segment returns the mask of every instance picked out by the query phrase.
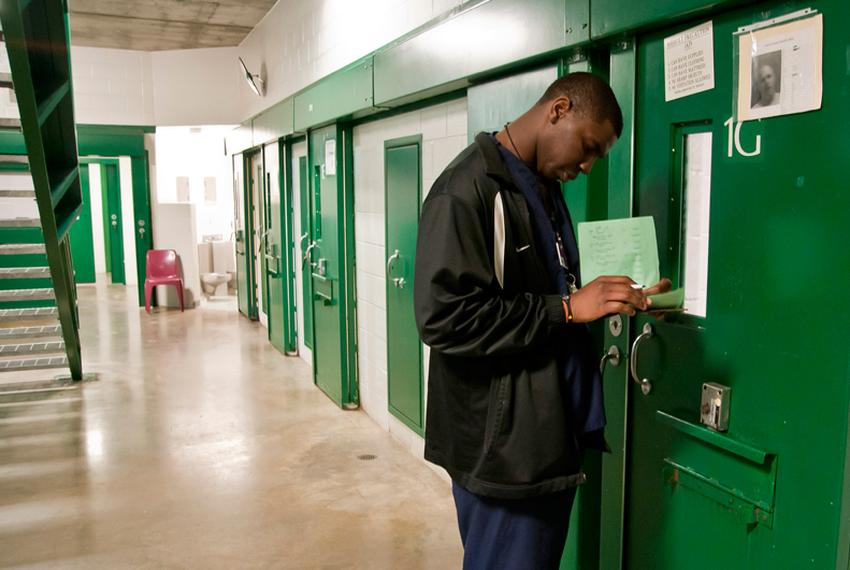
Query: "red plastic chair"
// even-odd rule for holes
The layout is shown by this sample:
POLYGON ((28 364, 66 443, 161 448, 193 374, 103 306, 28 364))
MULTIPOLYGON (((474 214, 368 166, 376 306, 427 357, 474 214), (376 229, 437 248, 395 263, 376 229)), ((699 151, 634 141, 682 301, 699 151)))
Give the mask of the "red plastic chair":
POLYGON ((151 299, 154 285, 172 285, 176 287, 179 299, 181 312, 184 311, 184 304, 183 281, 181 276, 179 258, 175 250, 170 249, 164 250, 153 249, 148 251, 146 257, 147 263, 145 285, 145 307, 147 312, 151 314, 151 299))

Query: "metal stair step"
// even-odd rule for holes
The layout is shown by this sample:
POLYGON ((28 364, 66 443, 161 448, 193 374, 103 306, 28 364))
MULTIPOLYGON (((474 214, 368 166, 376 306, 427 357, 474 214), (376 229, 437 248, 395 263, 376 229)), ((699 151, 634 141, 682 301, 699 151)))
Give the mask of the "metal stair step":
POLYGON ((2 118, 0 121, 0 129, 13 130, 21 130, 21 122, 19 118, 2 118))
POLYGON ((14 372, 26 370, 36 370, 52 368, 64 368, 68 367, 68 361, 66 356, 51 356, 49 357, 26 358, 0 361, 0 372, 14 372))
POLYGON ((0 310, 0 324, 12 322, 21 322, 35 320, 58 319, 58 308, 54 307, 41 307, 39 308, 26 308, 6 309, 0 310))
POLYGON ((0 219, 0 228, 8 228, 31 227, 41 227, 41 223, 39 219, 35 218, 14 218, 12 219, 0 219))
POLYGON ((42 279, 51 277, 50 268, 48 267, 18 267, 16 268, 0 268, 0 279, 42 279))
POLYGON ((62 329, 60 324, 50 324, 52 325, 29 326, 15 326, 7 328, 0 328, 0 343, 2 342, 20 339, 54 337, 61 337, 62 329))
POLYGON ((26 198, 35 199, 35 191, 31 189, 0 189, 0 198, 26 198))
POLYGON ((31 355, 42 354, 59 353, 64 352, 65 346, 64 341, 58 340, 43 342, 32 342, 16 344, 0 344, 0 357, 22 357, 31 355))
POLYGON ((52 288, 39 288, 35 289, 22 289, 0 290, 0 302, 26 301, 41 300, 49 300, 54 299, 54 292, 52 288))
POLYGON ((46 249, 44 244, 0 244, 0 255, 11 255, 34 254, 46 254, 46 249))
POLYGON ((0 88, 7 88, 14 89, 13 83, 12 74, 8 72, 0 72, 0 88))

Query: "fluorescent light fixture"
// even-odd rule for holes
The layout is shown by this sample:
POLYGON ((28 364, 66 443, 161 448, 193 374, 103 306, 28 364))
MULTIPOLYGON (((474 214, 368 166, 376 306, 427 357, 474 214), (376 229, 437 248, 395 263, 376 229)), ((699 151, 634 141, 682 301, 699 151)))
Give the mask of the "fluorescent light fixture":
POLYGON ((260 75, 251 73, 240 56, 238 60, 246 81, 253 92, 258 96, 264 96, 264 82, 260 75))

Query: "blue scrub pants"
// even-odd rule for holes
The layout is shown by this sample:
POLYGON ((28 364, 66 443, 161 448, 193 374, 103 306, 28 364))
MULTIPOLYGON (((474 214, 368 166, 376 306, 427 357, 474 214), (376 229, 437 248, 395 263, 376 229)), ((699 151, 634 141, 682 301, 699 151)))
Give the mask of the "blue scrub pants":
POLYGON ((558 570, 566 539, 570 515, 576 492, 575 488, 555 493, 527 499, 497 499, 475 495, 453 481, 452 488, 464 551, 463 570, 558 570))

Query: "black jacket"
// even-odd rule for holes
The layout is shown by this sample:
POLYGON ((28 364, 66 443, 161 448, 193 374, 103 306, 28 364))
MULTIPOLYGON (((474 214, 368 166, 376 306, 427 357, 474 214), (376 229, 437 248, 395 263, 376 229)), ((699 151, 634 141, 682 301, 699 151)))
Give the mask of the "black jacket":
POLYGON ((585 325, 567 324, 560 294, 549 294, 551 282, 536 247, 531 217, 524 196, 515 185, 492 138, 483 133, 449 165, 434 184, 423 206, 417 242, 414 291, 416 321, 422 340, 431 347, 424 458, 445 468, 454 481, 475 494, 503 498, 521 498, 555 492, 585 482, 580 467, 582 451, 568 411, 567 392, 560 377, 556 351, 574 351, 584 358, 591 349, 589 343, 565 342, 577 338, 569 329, 585 325))

